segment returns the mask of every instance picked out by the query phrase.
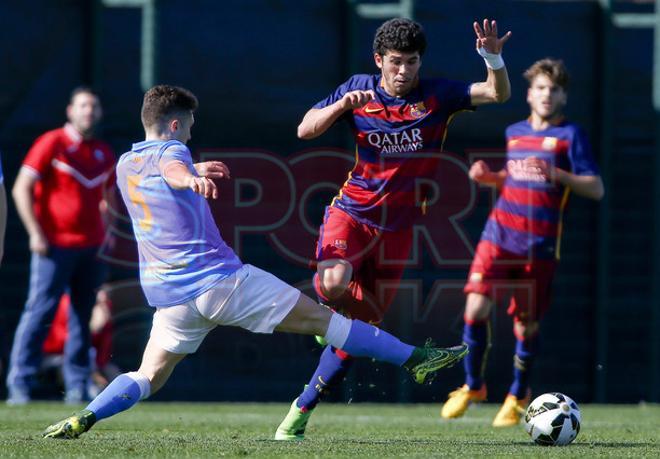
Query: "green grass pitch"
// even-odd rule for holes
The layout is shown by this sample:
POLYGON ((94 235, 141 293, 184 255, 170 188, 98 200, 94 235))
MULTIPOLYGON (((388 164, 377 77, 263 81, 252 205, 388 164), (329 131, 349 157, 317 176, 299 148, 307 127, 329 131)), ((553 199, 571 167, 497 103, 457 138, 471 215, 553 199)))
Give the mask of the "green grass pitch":
POLYGON ((310 422, 305 442, 285 443, 271 440, 274 430, 288 409, 286 404, 180 403, 146 403, 102 422, 77 440, 42 440, 39 432, 47 425, 69 414, 71 407, 56 403, 40 403, 22 407, 0 406, 0 457, 96 457, 100 458, 123 457, 348 457, 352 458, 371 457, 514 457, 660 457, 660 405, 586 405, 581 407, 583 417, 582 430, 574 443, 566 447, 543 447, 534 445, 521 427, 495 430, 489 425, 498 407, 494 405, 483 405, 472 408, 463 419, 449 422, 439 419, 439 405, 321 404, 310 422))

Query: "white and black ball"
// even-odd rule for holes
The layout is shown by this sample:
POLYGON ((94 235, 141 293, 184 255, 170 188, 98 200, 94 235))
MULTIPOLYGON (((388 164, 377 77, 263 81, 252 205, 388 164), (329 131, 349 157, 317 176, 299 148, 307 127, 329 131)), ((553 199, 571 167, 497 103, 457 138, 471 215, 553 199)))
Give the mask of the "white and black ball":
POLYGON ((576 437, 580 431, 581 415, 577 404, 569 397, 560 393, 554 392, 544 394, 533 400, 528 407, 525 416, 525 428, 535 443, 548 446, 562 446, 571 443, 576 437))

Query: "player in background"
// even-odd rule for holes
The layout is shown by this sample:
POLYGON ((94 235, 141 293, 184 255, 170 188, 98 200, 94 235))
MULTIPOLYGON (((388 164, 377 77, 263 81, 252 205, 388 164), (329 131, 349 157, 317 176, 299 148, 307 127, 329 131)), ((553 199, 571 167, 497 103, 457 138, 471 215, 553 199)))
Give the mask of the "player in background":
POLYGON ((280 331, 324 336, 331 344, 357 356, 365 356, 405 367, 420 384, 427 381, 435 370, 454 364, 466 354, 466 345, 445 349, 427 347, 417 348, 403 343, 393 336, 361 321, 348 319, 317 303, 272 275, 241 261, 221 237, 205 198, 218 198, 218 191, 213 179, 229 178, 229 170, 222 162, 214 161, 193 164, 186 142, 190 139, 197 99, 189 90, 160 84, 145 93, 141 115, 146 137, 145 141, 133 144, 132 150, 122 155, 117 166, 117 182, 132 221, 137 240, 140 259, 140 281, 149 304, 156 309, 150 336, 138 371, 120 375, 82 411, 47 428, 43 437, 60 438, 76 438, 96 422, 125 410, 157 391, 166 382, 176 365, 187 355, 196 351, 206 335, 218 325, 238 326, 257 333, 280 331))
MULTIPOLYGON (((89 395, 94 398, 108 383, 122 372, 112 361, 112 349, 113 325, 110 299, 106 288, 102 286, 98 291, 95 304, 93 308, 89 325, 91 338, 90 356, 91 372, 87 385, 89 395)), ((69 294, 65 293, 61 298, 55 315, 49 328, 48 333, 42 347, 45 356, 40 369, 42 373, 47 372, 57 380, 61 379, 59 375, 62 364, 62 358, 68 335, 68 321, 71 307, 69 294)))
MULTIPOLYGON (((510 88, 507 71, 501 56, 502 47, 510 36, 510 31, 499 39, 496 21, 483 20, 483 28, 475 21, 476 48, 487 64, 487 81, 471 84, 439 78, 423 79, 419 73, 427 43, 423 27, 412 20, 397 18, 384 22, 376 32, 373 44, 373 57, 379 73, 374 75, 360 74, 352 76, 332 93, 308 110, 298 128, 298 136, 304 140, 320 136, 339 120, 348 122, 355 139, 357 162, 339 193, 328 206, 320 229, 316 256, 317 270, 313 282, 319 301, 345 314, 378 325, 393 299, 404 269, 413 241, 412 227, 424 206, 416 196, 417 180, 433 176, 449 122, 455 113, 483 104, 504 102, 509 98, 510 88), (378 298, 379 283, 388 286, 378 298)), ((322 397, 342 381, 352 363, 350 352, 327 346, 309 383, 292 404, 289 412, 276 431, 276 440, 301 440, 310 415, 322 397)))
POLYGON ((513 370, 513 381, 505 400, 492 425, 498 427, 514 425, 518 423, 530 396, 529 384, 531 368, 538 350, 539 320, 550 304, 551 285, 559 258, 563 215, 570 192, 599 201, 605 191, 585 133, 579 126, 566 120, 562 113, 567 100, 568 75, 562 61, 543 59, 534 64, 523 73, 529 84, 527 99, 531 112, 529 118, 506 128, 507 162, 505 169, 495 172, 483 161, 475 162, 470 170, 470 177, 480 184, 496 187, 502 191, 482 233, 464 290, 467 295, 463 338, 472 351, 464 362, 466 377, 465 385, 451 393, 441 412, 443 418, 461 417, 471 402, 485 401, 487 394, 484 372, 487 352, 490 346, 489 321, 492 305, 499 302, 511 291, 512 295, 508 311, 513 317, 513 330, 516 340, 513 370))

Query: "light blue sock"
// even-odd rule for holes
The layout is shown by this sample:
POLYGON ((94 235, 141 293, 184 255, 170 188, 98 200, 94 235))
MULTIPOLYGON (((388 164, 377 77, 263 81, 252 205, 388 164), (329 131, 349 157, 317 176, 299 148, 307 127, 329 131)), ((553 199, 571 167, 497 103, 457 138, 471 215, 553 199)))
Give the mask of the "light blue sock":
POLYGON ((150 382, 146 377, 137 372, 131 372, 120 375, 111 382, 86 408, 94 413, 97 421, 114 415, 130 408, 140 400, 149 396, 150 390, 150 382))
POLYGON ((358 320, 351 320, 334 313, 325 337, 328 343, 355 357, 369 357, 396 365, 401 367, 410 357, 415 347, 404 343, 392 335, 374 326, 358 320))

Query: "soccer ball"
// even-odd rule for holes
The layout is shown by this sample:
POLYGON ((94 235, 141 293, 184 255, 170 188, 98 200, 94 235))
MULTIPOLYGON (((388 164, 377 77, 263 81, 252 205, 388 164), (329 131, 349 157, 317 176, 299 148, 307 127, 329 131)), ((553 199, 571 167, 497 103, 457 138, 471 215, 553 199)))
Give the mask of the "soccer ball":
POLYGON ((570 398, 560 393, 554 392, 544 394, 533 400, 526 411, 525 420, 525 429, 535 443, 548 446, 562 446, 571 443, 578 434, 580 429, 581 415, 577 404, 570 398))

